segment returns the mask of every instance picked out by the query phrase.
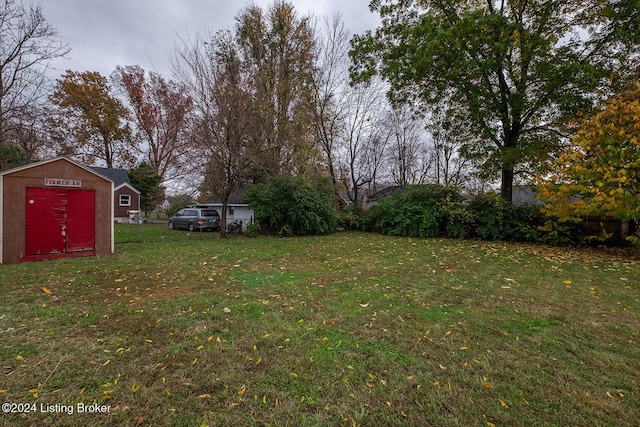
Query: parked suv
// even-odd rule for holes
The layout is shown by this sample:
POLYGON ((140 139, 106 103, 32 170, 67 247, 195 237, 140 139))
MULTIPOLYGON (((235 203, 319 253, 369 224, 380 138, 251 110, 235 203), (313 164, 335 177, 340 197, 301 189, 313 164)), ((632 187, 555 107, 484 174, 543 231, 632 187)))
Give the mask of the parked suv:
POLYGON ((191 231, 220 230, 221 218, 217 210, 209 208, 188 207, 180 210, 168 220, 168 229, 185 229, 191 231))

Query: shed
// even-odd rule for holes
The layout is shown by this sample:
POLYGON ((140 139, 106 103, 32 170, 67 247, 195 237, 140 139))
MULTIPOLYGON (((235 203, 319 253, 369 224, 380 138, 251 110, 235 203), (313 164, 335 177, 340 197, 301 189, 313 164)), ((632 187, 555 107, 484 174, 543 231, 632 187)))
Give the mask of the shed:
POLYGON ((36 260, 109 254, 114 252, 113 201, 113 182, 85 166, 66 157, 58 157, 0 172, 0 264, 36 260))

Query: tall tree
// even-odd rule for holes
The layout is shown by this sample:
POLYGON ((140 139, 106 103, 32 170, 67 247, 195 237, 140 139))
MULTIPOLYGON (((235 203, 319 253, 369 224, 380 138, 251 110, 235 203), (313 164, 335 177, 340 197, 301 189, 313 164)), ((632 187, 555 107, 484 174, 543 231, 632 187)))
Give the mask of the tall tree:
POLYGON ((185 169, 186 154, 191 145, 189 139, 189 122, 193 107, 193 103, 184 86, 174 81, 166 79, 157 73, 153 72, 146 73, 139 65, 125 67, 117 66, 115 71, 111 74, 111 79, 125 97, 132 111, 136 134, 144 144, 143 150, 146 164, 151 167, 156 175, 160 176, 162 181, 180 177, 185 169))
POLYGON ((68 129, 75 138, 75 144, 66 147, 74 154, 79 156, 88 163, 93 163, 98 159, 103 160, 108 168, 113 167, 115 163, 127 164, 133 161, 134 150, 137 148, 132 140, 130 128, 124 121, 129 117, 129 113, 120 100, 111 95, 111 88, 106 78, 97 72, 78 72, 68 71, 56 83, 54 92, 50 97, 51 102, 59 108, 61 113, 57 119, 61 129, 68 129))
MULTIPOLYGON (((70 51, 59 37, 57 31, 46 21, 41 7, 23 3, 22 1, 0 0, 0 165, 5 164, 3 153, 8 151, 15 152, 15 149, 4 149, 5 144, 17 145, 15 139, 25 127, 30 127, 38 118, 39 106, 46 97, 49 80, 46 72, 51 60, 65 55, 70 51)), ((23 150, 24 155, 29 156, 33 154, 23 150)))
POLYGON ((543 0, 484 1, 432 0, 373 0, 369 6, 382 17, 382 26, 373 33, 368 32, 353 39, 352 57, 355 63, 352 76, 355 81, 367 80, 377 72, 391 84, 390 94, 395 101, 409 101, 418 108, 441 108, 446 98, 464 106, 467 127, 482 138, 483 144, 467 146, 486 157, 485 167, 500 171, 502 198, 511 200, 515 169, 520 164, 535 164, 559 148, 565 119, 592 108, 594 99, 636 69, 640 44, 640 2, 636 0, 589 0, 585 1, 543 0))
POLYGON ((193 140, 202 153, 204 162, 202 172, 204 179, 200 189, 202 193, 218 196, 223 202, 221 236, 225 237, 227 206, 232 194, 240 189, 241 185, 247 180, 257 154, 255 129, 256 117, 251 83, 246 63, 240 58, 239 48, 230 32, 219 32, 204 36, 198 36, 193 40, 185 40, 175 53, 173 61, 174 73, 180 77, 189 89, 196 109, 193 132, 193 140))
POLYGON ((299 17, 291 3, 285 1, 277 0, 265 12, 257 6, 250 5, 240 11, 237 17, 236 34, 238 43, 241 48, 242 59, 250 73, 256 111, 260 118, 262 125, 254 130, 258 133, 256 139, 262 143, 264 150, 260 164, 263 174, 274 175, 285 173, 305 173, 312 169, 317 158, 317 152, 314 142, 311 83, 314 66, 314 39, 309 17, 299 17))
POLYGON ((312 80, 313 110, 313 122, 317 144, 324 154, 329 174, 335 189, 337 191, 338 174, 337 165, 341 142, 344 138, 344 122, 345 118, 347 93, 350 89, 348 82, 348 74, 350 61, 348 55, 350 34, 345 28, 340 15, 334 15, 331 20, 325 19, 316 34, 316 64, 312 80))

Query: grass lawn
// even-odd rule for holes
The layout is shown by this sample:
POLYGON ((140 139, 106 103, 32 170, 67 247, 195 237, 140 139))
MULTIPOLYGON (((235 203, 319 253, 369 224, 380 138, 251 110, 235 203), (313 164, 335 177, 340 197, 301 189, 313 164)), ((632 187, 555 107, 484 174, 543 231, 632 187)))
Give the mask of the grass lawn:
POLYGON ((117 225, 115 255, 0 266, 0 312, 0 401, 26 405, 26 414, 1 413, 0 425, 221 426, 267 425, 276 426, 388 426, 637 426, 640 421, 640 270, 636 254, 475 241, 409 239, 358 233, 302 238, 232 238, 222 241, 217 234, 170 231, 159 225, 117 225), (95 403, 107 413, 86 413, 95 403))

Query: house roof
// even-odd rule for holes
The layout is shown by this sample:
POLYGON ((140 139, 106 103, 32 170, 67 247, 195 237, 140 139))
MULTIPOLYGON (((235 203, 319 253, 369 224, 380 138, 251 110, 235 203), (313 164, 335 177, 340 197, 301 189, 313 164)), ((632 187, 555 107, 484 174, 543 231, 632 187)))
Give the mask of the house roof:
POLYGON ((90 166, 90 169, 100 174, 113 181, 115 188, 119 187, 123 184, 128 184, 131 188, 135 188, 131 184, 128 175, 127 171, 123 169, 107 168, 100 167, 90 166))
MULTIPOLYGON (((237 205, 248 205, 244 198, 244 188, 239 190, 233 191, 228 200, 228 204, 237 205)), ((201 204, 222 205, 222 200, 218 196, 214 196, 201 204)))
POLYGON ((388 186, 376 192, 372 193, 367 196, 367 200, 369 201, 373 201, 378 200, 397 192, 405 189, 405 186, 388 186))
POLYGON ((512 204, 523 206, 524 205, 544 205, 544 202, 537 199, 539 194, 532 186, 520 186, 513 188, 512 197, 512 204))

